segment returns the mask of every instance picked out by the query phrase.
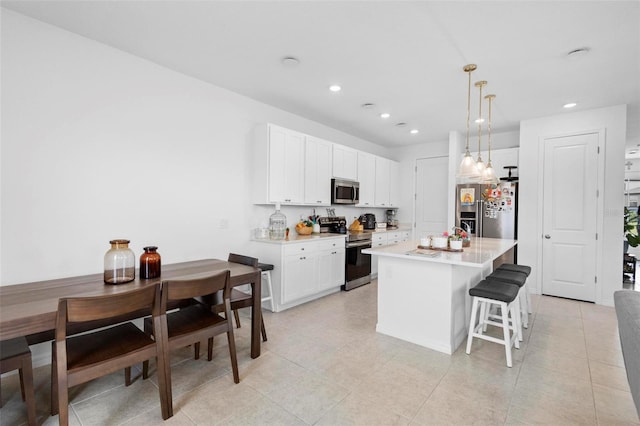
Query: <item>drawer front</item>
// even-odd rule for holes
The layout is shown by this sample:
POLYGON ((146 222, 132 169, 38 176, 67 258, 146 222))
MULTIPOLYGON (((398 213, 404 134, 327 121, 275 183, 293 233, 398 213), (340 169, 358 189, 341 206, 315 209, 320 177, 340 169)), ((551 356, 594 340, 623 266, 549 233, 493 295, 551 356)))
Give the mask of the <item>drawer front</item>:
POLYGON ((311 253, 317 250, 317 245, 314 243, 304 242, 306 243, 299 243, 286 245, 284 248, 284 255, 287 256, 300 254, 307 253, 311 253))
POLYGON ((319 250, 345 249, 345 240, 343 239, 335 239, 331 238, 333 239, 328 239, 322 240, 316 243, 317 246, 319 250))
POLYGON ((377 233, 373 233, 372 238, 372 240, 375 246, 376 241, 377 242, 386 242, 388 237, 386 233, 378 232, 377 233))

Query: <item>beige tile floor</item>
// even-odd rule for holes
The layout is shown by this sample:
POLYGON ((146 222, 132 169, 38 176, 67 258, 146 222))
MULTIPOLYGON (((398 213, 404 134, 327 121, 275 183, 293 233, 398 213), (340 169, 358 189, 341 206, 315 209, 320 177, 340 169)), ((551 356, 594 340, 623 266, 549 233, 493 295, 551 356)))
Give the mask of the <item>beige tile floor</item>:
MULTIPOLYGON (((137 379, 128 389, 123 386, 123 375, 119 373, 73 389, 71 395, 71 425, 84 425, 188 425, 199 424, 244 425, 399 425, 527 424, 580 425, 640 424, 630 395, 621 354, 614 308, 549 297, 534 296, 534 310, 520 350, 515 351, 513 368, 506 368, 503 348, 495 343, 474 341, 471 355, 465 355, 463 344, 452 357, 376 333, 376 281, 370 285, 348 292, 341 292, 281 313, 264 312, 269 341, 264 343, 262 355, 254 361, 249 356, 249 320, 236 333, 241 383, 233 384, 225 337, 217 338, 214 361, 192 360, 188 347, 172 355, 174 417, 163 423, 161 417, 155 376, 148 380, 137 379)), ((19 397, 17 375, 2 380, 3 407, 0 411, 0 425, 18 425, 26 422, 24 407, 19 397)), ((36 392, 39 424, 57 424, 57 417, 49 417, 49 366, 35 370, 36 392)))

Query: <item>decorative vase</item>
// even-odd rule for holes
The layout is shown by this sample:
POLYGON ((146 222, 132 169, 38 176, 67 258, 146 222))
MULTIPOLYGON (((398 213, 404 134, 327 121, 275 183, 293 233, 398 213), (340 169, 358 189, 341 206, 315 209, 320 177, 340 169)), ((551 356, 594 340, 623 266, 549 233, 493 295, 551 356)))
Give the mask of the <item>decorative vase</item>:
POLYGON ((104 282, 108 284, 121 284, 135 280, 135 256, 133 252, 128 246, 131 241, 124 239, 110 240, 111 248, 105 253, 104 260, 104 282))
POLYGON ((312 232, 315 234, 321 233, 320 232, 320 225, 318 223, 314 223, 312 228, 312 232))
POLYGON ((144 248, 144 253, 140 257, 140 279, 149 279, 156 278, 160 277, 161 273, 161 257, 159 253, 157 253, 157 246, 149 246, 144 248))
POLYGON ((450 240, 449 243, 450 249, 455 250, 460 250, 462 249, 463 241, 461 240, 450 240))

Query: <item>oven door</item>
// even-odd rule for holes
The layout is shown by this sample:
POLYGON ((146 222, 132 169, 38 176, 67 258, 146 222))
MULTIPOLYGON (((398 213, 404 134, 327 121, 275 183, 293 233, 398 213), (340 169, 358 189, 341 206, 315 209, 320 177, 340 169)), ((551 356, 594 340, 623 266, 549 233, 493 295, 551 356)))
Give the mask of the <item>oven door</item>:
POLYGON ((362 253, 362 251, 372 246, 371 241, 360 241, 356 242, 351 242, 346 244, 346 250, 345 281, 344 290, 350 290, 370 282, 371 266, 371 255, 362 253))

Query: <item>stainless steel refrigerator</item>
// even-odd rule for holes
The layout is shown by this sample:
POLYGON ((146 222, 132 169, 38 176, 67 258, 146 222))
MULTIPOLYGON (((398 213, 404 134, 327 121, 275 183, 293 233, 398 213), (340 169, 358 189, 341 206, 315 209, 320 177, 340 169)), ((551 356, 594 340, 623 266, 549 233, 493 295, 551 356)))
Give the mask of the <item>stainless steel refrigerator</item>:
POLYGON ((517 216, 518 188, 517 181, 501 181, 498 185, 470 184, 458 184, 456 191, 456 225, 464 229, 470 229, 473 236, 480 237, 494 238, 517 239, 517 229, 518 223, 517 216))

